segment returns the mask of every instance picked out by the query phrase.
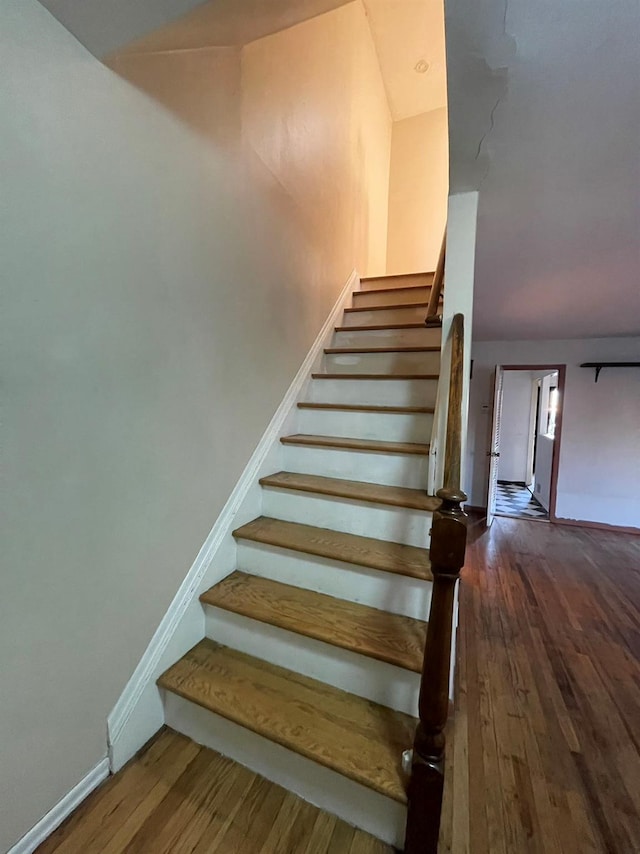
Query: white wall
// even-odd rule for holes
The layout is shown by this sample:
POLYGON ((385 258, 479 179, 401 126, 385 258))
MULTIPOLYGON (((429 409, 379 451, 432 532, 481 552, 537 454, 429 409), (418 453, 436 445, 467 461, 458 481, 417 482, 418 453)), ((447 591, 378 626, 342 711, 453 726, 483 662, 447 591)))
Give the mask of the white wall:
POLYGON ((527 478, 527 468, 529 452, 533 374, 527 371, 505 371, 503 378, 503 391, 501 421, 500 454, 498 469, 498 479, 507 481, 525 482, 527 478))
POLYGON ((640 528, 640 369, 603 369, 598 384, 594 383, 594 370, 579 368, 581 361, 640 361, 640 338, 585 339, 560 341, 525 341, 473 342, 474 367, 470 395, 467 489, 471 505, 486 506, 488 469, 486 455, 490 434, 491 372, 497 364, 563 364, 567 365, 556 513, 558 517, 640 528))
POLYGON ((353 3, 254 41, 241 48, 221 47, 135 52, 135 47, 109 57, 108 66, 173 112, 216 147, 225 146, 242 162, 243 179, 258 185, 285 218, 297 221, 305 241, 335 264, 355 263, 361 275, 381 275, 386 267, 388 201, 392 122, 373 42, 362 3, 353 3))
POLYGON ((215 144, 96 61, 34 0, 5 0, 0 7, 0 187, 0 257, 2 261, 2 593, 0 597, 0 851, 13 844, 106 754, 105 721, 348 276, 368 232, 358 224, 334 254, 331 235, 319 241, 275 179, 257 181, 224 146, 215 144))
POLYGON ((387 270, 389 274, 431 270, 435 270, 446 222, 448 186, 448 128, 447 111, 444 107, 398 121, 393 124, 389 189, 389 213, 387 259, 387 270))
POLYGON ((445 444, 452 343, 451 336, 453 317, 460 312, 464 318, 464 347, 462 413, 461 483, 465 483, 467 424, 471 367, 475 245, 478 202, 478 193, 474 192, 454 194, 448 198, 447 223, 447 254, 446 258, 444 299, 442 315, 442 352, 440 372, 439 393, 434 421, 431 449, 432 456, 436 450, 436 460, 431 459, 430 467, 433 477, 430 482, 434 492, 444 484, 445 444))

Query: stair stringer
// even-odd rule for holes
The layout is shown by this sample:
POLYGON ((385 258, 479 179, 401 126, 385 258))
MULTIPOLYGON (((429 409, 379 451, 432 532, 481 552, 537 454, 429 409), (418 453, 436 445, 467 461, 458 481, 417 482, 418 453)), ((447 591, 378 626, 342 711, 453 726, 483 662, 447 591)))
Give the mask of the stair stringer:
POLYGON ((322 365, 324 348, 330 345, 337 324, 345 308, 351 304, 353 291, 361 288, 357 271, 353 270, 230 496, 123 691, 107 718, 107 739, 111 773, 117 772, 165 724, 165 710, 156 680, 171 665, 205 636, 205 614, 199 599, 200 594, 236 570, 236 544, 231 531, 261 514, 262 490, 259 479, 281 469, 284 451, 280 439, 292 432, 298 415, 297 403, 306 398, 311 376, 322 365))

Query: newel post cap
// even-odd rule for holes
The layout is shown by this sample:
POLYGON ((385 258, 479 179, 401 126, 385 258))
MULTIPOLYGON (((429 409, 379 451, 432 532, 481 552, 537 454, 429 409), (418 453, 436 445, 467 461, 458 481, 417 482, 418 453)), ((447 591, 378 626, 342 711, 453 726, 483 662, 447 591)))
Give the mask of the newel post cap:
POLYGON ((436 491, 436 497, 440 498, 444 502, 450 504, 459 504, 467 501, 467 494, 459 488, 444 487, 436 491))

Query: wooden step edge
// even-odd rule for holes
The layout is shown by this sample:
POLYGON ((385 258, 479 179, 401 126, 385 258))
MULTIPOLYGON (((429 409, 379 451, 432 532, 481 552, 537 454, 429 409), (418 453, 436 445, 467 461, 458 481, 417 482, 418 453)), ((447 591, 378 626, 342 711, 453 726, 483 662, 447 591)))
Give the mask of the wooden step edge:
POLYGON ((337 437, 308 434, 294 434, 280 438, 281 444, 288 445, 340 449, 345 450, 364 451, 393 454, 427 456, 429 453, 429 445, 420 443, 394 442, 343 437, 337 437))
POLYGON ((351 380, 406 380, 437 381, 439 378, 439 374, 370 374, 360 373, 356 374, 344 373, 312 373, 312 379, 328 379, 351 380))
POLYGON ((403 278, 428 275, 433 276, 435 275, 435 271, 415 271, 413 272, 398 274, 385 274, 374 276, 361 277, 359 281, 364 282, 374 281, 384 279, 399 279, 403 278))
POLYGON ((401 345, 393 347, 359 347, 350 347, 346 348, 332 347, 324 349, 324 353, 328 355, 337 355, 341 354, 345 355, 352 354, 372 354, 379 353, 383 354, 394 353, 423 353, 440 352, 441 348, 435 345, 431 346, 410 345, 406 346, 401 345))
POLYGON ((433 496, 428 496, 421 490, 362 482, 285 472, 281 472, 266 476, 258 481, 263 488, 287 489, 291 491, 322 495, 371 504, 379 504, 398 507, 425 512, 432 512, 440 506, 440 500, 433 496))
MULTIPOLYGON (((193 655, 203 660, 217 651, 248 663, 255 668, 255 679, 251 681, 256 687, 274 685, 274 677, 283 685, 289 686, 294 704, 296 685, 302 685, 307 691, 316 689, 318 693, 318 709, 324 708, 323 697, 344 697, 356 710, 350 715, 358 721, 375 716, 379 718, 378 730, 384 732, 393 726, 396 731, 397 751, 401 757, 403 743, 410 747, 417 720, 408 715, 371 702, 328 685, 221 645, 209 639, 205 638, 159 677, 156 684, 161 688, 287 749, 403 805, 407 803, 406 789, 407 783, 398 757, 393 767, 374 762, 363 762, 359 751, 353 763, 347 763, 344 756, 324 749, 322 743, 305 745, 297 735, 301 728, 282 729, 280 718, 271 727, 267 718, 259 714, 251 715, 250 710, 260 704, 232 703, 219 696, 217 691, 206 691, 205 685, 207 677, 206 667, 191 659, 193 655)), ((227 672, 231 671, 232 663, 228 662, 227 672)), ((348 731, 348 721, 343 730, 348 731)))
POLYGON ((363 412, 386 414, 434 414, 435 410, 433 407, 403 406, 367 405, 332 403, 321 403, 304 401, 298 403, 297 407, 301 409, 336 411, 363 412))
POLYGON ((232 535, 237 540, 244 540, 358 566, 362 566, 383 572, 388 572, 424 581, 433 581, 427 550, 412 546, 301 524, 263 517, 259 517, 233 531, 232 535))
POLYGON ((334 332, 364 332, 369 331, 396 330, 425 329, 425 321, 420 322, 391 324, 366 325, 358 326, 338 326, 334 327, 334 332))
POLYGON ((422 289, 431 289, 433 284, 429 283, 427 284, 420 284, 397 287, 375 288, 360 290, 353 290, 353 297, 369 294, 379 294, 395 292, 403 292, 422 289))
POLYGON ((360 312, 373 311, 409 309, 424 308, 428 308, 428 302, 418 302, 414 303, 405 303, 384 305, 380 305, 357 307, 348 307, 344 309, 344 313, 360 312))
POLYGON ((213 607, 359 655, 417 673, 422 671, 424 641, 416 640, 416 634, 423 631, 426 640, 426 622, 388 612, 314 591, 270 580, 237 570, 199 596, 202 605, 213 607), (362 635, 362 629, 366 626, 385 627, 386 637, 376 632, 362 635), (407 631, 413 644, 398 646, 397 641, 407 631))

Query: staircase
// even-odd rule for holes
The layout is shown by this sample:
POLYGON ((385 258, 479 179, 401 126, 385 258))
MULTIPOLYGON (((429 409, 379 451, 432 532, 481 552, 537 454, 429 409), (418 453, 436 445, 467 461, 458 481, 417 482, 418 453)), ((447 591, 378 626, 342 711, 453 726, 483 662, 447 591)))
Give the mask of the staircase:
POLYGON ((236 530, 237 570, 200 597, 206 613, 206 637, 160 677, 168 725, 228 755, 387 842, 403 847, 408 782, 401 756, 413 743, 432 582, 428 553, 431 515, 441 501, 426 494, 428 457, 440 362, 440 327, 424 325, 433 274, 364 279, 324 355, 324 371, 312 375, 306 400, 298 404, 298 433, 282 438, 285 470, 262 478, 262 515, 236 530))

